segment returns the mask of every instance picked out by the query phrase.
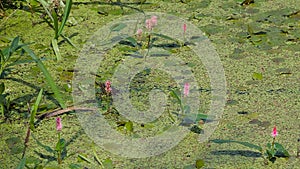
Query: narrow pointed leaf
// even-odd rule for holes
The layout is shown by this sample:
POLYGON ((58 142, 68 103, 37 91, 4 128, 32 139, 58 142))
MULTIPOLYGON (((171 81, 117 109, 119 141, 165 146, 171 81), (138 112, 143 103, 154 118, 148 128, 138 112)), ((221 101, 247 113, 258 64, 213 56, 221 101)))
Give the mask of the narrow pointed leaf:
POLYGON ((60 36, 66 23, 70 13, 72 5, 72 0, 66 0, 65 9, 64 7, 64 12, 61 24, 58 30, 58 31, 57 35, 60 36))

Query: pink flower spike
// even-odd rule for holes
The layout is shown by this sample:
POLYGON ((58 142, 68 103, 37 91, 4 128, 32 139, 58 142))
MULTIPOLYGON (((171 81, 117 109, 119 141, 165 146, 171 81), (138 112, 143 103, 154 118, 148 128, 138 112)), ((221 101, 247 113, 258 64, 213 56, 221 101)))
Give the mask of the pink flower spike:
POLYGON ((157 16, 152 16, 151 19, 152 25, 155 26, 157 25, 157 16))
POLYGON ((184 34, 186 32, 187 26, 184 22, 183 27, 184 34))
POLYGON ((109 93, 112 91, 111 87, 111 83, 108 79, 105 83, 105 90, 108 94, 109 93))
POLYGON ((61 131, 62 129, 62 124, 61 119, 62 118, 58 117, 56 119, 56 129, 57 131, 61 131))
POLYGON ((142 29, 138 29, 136 33, 139 40, 141 40, 142 34, 143 33, 142 29))
POLYGON ((185 83, 184 86, 184 97, 188 96, 189 94, 189 86, 190 88, 189 83, 185 83))
POLYGON ((279 134, 278 133, 275 125, 272 132, 272 137, 276 138, 275 137, 279 134))
POLYGON ((152 30, 153 24, 152 26, 152 21, 149 19, 148 19, 144 22, 146 23, 146 27, 148 30, 152 30))

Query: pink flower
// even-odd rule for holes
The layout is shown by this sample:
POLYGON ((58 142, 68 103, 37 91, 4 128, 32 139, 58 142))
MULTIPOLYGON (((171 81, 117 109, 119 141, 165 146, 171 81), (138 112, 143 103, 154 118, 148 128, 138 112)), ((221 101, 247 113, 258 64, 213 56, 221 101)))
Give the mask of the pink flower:
POLYGON ((146 23, 146 28, 150 31, 151 31, 153 27, 157 25, 157 16, 153 16, 149 19, 147 19, 145 23, 146 23))
POLYGON ((184 97, 188 96, 189 92, 189 86, 190 88, 189 83, 185 83, 184 86, 184 97))
POLYGON ((275 125, 272 132, 272 137, 276 138, 275 137, 279 134, 278 133, 275 125))
POLYGON ((185 33, 187 28, 187 26, 184 22, 183 26, 183 30, 185 35, 185 33))
POLYGON ((61 119, 62 118, 58 117, 56 119, 56 129, 57 131, 61 131, 62 129, 62 124, 61 119))
POLYGON ((151 17, 151 21, 154 27, 155 26, 157 25, 157 16, 153 16, 151 17))
POLYGON ((109 93, 112 91, 111 87, 111 83, 108 79, 105 83, 105 90, 108 94, 109 93))
POLYGON ((143 34, 142 29, 138 29, 136 33, 137 35, 139 40, 141 40, 142 34, 142 32, 143 34))

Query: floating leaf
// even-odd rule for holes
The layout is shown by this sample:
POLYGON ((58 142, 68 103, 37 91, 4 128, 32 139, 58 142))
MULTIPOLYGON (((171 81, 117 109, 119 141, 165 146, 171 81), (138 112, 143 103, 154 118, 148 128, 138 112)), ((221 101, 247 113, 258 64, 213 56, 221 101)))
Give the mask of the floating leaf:
POLYGON ((280 68, 275 71, 281 75, 287 74, 291 74, 291 70, 288 68, 280 68))
POLYGON ((107 169, 113 169, 113 164, 112 160, 108 158, 109 159, 104 160, 102 163, 104 168, 107 169))
POLYGON ((197 169, 199 169, 203 167, 205 165, 204 160, 200 159, 198 159, 197 161, 196 159, 196 164, 195 165, 197 169))
POLYGON ((290 157, 290 155, 286 149, 280 144, 279 143, 275 143, 275 148, 277 151, 275 155, 275 156, 280 157, 290 157))
POLYGON ((254 72, 252 75, 252 79, 255 80, 262 80, 263 78, 263 77, 262 73, 260 73, 254 72))
POLYGON ((196 115, 196 120, 197 122, 201 120, 205 120, 204 121, 208 119, 208 115, 207 114, 203 114, 199 113, 196 115))
POLYGON ((130 121, 129 121, 125 123, 125 127, 127 131, 132 132, 133 130, 133 123, 130 121))
POLYGON ((18 137, 12 137, 5 140, 5 141, 7 145, 10 150, 10 153, 13 154, 18 154, 22 152, 23 150, 23 149, 20 143, 22 142, 20 138, 18 137))
POLYGON ((232 140, 227 140, 217 139, 213 139, 215 140, 210 140, 213 142, 218 144, 229 143, 237 143, 245 146, 251 148, 255 149, 261 152, 262 150, 263 149, 259 146, 255 145, 251 143, 238 141, 232 140))
POLYGON ((116 24, 115 24, 112 26, 110 28, 111 31, 119 31, 125 28, 127 25, 123 23, 118 23, 116 24))
POLYGON ((82 169, 83 167, 81 165, 72 163, 72 164, 69 165, 69 168, 72 169, 82 169))

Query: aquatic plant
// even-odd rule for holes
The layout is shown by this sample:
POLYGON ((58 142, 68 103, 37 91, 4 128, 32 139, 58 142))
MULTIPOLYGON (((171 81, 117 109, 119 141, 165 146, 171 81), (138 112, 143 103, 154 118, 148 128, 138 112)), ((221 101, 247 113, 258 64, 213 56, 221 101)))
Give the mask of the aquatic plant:
MULTIPOLYGON (((62 108, 65 108, 64 100, 62 98, 57 86, 56 85, 53 79, 47 69, 42 62, 34 53, 28 46, 28 44, 25 44, 21 42, 20 37, 16 37, 13 39, 9 39, 7 40, 11 40, 11 45, 1 50, 0 51, 0 79, 2 79, 6 77, 13 68, 13 66, 26 63, 35 62, 44 75, 48 84, 51 88, 54 93, 54 95, 56 99, 62 108), (24 51, 31 56, 32 60, 21 60, 24 51), (19 55, 19 57, 15 57, 13 59, 12 57, 17 51, 21 51, 22 55, 19 55)), ((0 110, 1 114, 3 117, 9 112, 10 106, 10 100, 11 99, 7 98, 8 94, 4 94, 5 86, 5 85, 2 81, 1 85, 0 100, 0 110)))
POLYGON ((280 143, 276 142, 275 143, 275 138, 276 138, 278 134, 276 126, 273 129, 271 134, 273 138, 271 143, 267 143, 265 153, 264 152, 262 147, 248 142, 245 142, 233 140, 223 140, 219 139, 211 140, 212 142, 220 144, 227 143, 237 143, 250 148, 257 150, 261 153, 262 158, 264 158, 265 165, 266 163, 267 165, 269 160, 270 161, 274 163, 276 160, 276 158, 282 158, 280 157, 286 158, 290 157, 290 155, 286 149, 280 143))
POLYGON ((49 17, 53 25, 52 25, 54 29, 54 37, 51 42, 51 44, 57 60, 61 60, 62 57, 61 56, 58 45, 58 39, 60 36, 62 37, 69 43, 73 46, 75 47, 75 46, 68 37, 64 36, 62 33, 68 19, 69 15, 71 11, 72 4, 72 0, 66 0, 66 2, 67 3, 63 4, 58 1, 59 0, 51 2, 54 4, 50 4, 44 0, 37 0, 43 7, 45 11, 49 17), (63 5, 64 5, 63 15, 61 21, 61 22, 59 26, 59 14, 61 10, 63 5))
POLYGON ((5 88, 5 84, 2 82, 0 85, 0 112, 2 116, 2 117, 6 117, 8 112, 9 112, 10 106, 10 99, 8 98, 7 97, 8 94, 4 94, 5 88))
MULTIPOLYGON (((54 26, 55 34, 54 38, 52 40, 52 46, 56 56, 57 60, 61 60, 61 57, 58 46, 58 38, 63 35, 62 34, 63 29, 66 23, 70 13, 72 4, 72 0, 66 0, 66 2, 62 19, 60 26, 58 26, 59 24, 58 14, 56 10, 53 10, 52 12, 53 22, 54 26)), ((63 37, 69 41, 67 42, 71 42, 70 40, 65 37, 63 37)))
POLYGON ((61 138, 62 124, 61 118, 59 117, 57 117, 56 120, 56 129, 58 133, 58 140, 56 146, 57 158, 58 164, 61 164, 62 162, 62 152, 66 147, 66 143, 65 139, 61 138))

